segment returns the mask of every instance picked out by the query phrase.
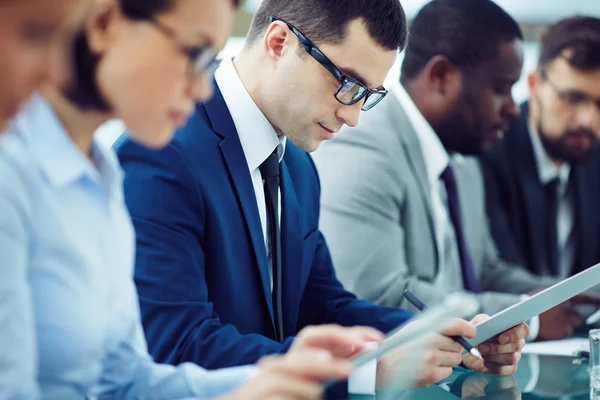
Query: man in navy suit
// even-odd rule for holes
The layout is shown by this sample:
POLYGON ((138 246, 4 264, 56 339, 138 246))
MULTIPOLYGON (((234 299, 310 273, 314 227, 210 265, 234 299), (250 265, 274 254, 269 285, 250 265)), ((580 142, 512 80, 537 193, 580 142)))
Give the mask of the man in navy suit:
POLYGON ((598 205, 600 201, 600 81, 600 18, 577 16, 564 19, 548 27, 541 37, 539 67, 528 76, 530 99, 522 108, 520 117, 513 121, 503 140, 499 141, 490 152, 481 158, 485 174, 489 217, 493 235, 503 258, 525 266, 534 274, 566 278, 600 262, 600 216, 598 205))
MULTIPOLYGON (((298 330, 309 325, 333 323, 348 326, 365 325, 387 332, 411 317, 403 310, 377 306, 360 300, 344 289, 335 275, 327 245, 318 228, 320 190, 318 176, 308 152, 315 150, 323 140, 329 139, 344 125, 355 126, 360 112, 376 105, 387 94, 381 85, 407 38, 405 15, 398 0, 325 2, 314 0, 264 0, 254 19, 243 52, 233 60, 225 60, 215 75, 217 85, 213 101, 197 105, 196 112, 167 148, 158 152, 149 151, 125 139, 116 146, 126 174, 125 187, 126 199, 136 227, 138 251, 135 277, 140 297, 143 321, 150 351, 157 360, 176 364, 190 360, 210 369, 256 362, 262 355, 287 351, 298 330)), ((429 384, 447 376, 460 361, 479 371, 507 374, 514 372, 528 328, 524 323, 499 336, 490 347, 485 363, 469 355, 461 356, 460 349, 449 338, 438 336, 418 383, 429 384)), ((445 334, 473 335, 472 324, 458 319, 445 334)), ((386 373, 386 360, 379 362, 378 377, 386 373)))

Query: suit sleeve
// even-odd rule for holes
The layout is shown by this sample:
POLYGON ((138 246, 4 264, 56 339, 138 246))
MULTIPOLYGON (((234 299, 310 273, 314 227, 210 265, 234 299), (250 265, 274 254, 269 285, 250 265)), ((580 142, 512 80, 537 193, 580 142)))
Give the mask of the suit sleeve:
POLYGON ((264 355, 287 351, 292 338, 282 344, 257 334, 241 334, 234 325, 223 323, 215 312, 206 283, 206 263, 204 249, 204 228, 205 220, 202 196, 188 165, 177 149, 172 145, 158 152, 146 150, 132 143, 125 143, 119 150, 119 155, 126 174, 125 197, 135 225, 137 244, 135 279, 139 294, 143 323, 150 352, 157 361, 175 364, 190 361, 211 369, 242 365, 254 363, 264 355))
POLYGON ((526 265, 526 259, 518 247, 513 230, 510 225, 510 219, 504 203, 502 187, 506 187, 509 183, 503 182, 505 178, 502 173, 501 169, 496 166, 493 160, 485 158, 480 159, 480 164, 484 179, 486 210, 488 217, 490 230, 497 249, 501 257, 505 260, 515 264, 522 265, 526 265))
MULTIPOLYGON (((318 323, 329 322, 349 326, 360 325, 371 326, 384 332, 388 332, 410 318, 412 314, 404 310, 379 306, 366 301, 357 299, 355 295, 346 290, 337 278, 327 244, 321 232, 317 230, 314 234, 316 242, 316 246, 311 271, 306 289, 303 298, 303 304, 322 304, 321 313, 312 314, 306 313, 300 315, 301 326, 318 323), (316 315, 317 320, 307 320, 303 318, 308 315, 316 315)), ((307 155, 310 162, 318 184, 318 175, 311 158, 307 155)))
POLYGON ((439 303, 446 294, 431 283, 414 274, 408 263, 405 248, 406 243, 403 225, 403 213, 407 212, 404 197, 403 177, 399 173, 406 173, 396 160, 401 154, 393 154, 400 144, 372 142, 373 135, 358 128, 354 128, 342 136, 327 144, 314 156, 322 182, 322 202, 320 226, 329 244, 337 273, 343 283, 361 298, 386 306, 413 309, 403 296, 404 289, 409 289, 427 304, 439 303))

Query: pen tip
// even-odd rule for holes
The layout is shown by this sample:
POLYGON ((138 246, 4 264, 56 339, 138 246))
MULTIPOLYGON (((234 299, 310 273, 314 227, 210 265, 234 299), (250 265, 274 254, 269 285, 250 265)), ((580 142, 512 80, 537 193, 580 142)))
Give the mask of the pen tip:
POLYGON ((471 354, 477 358, 482 359, 484 359, 483 358, 480 352, 476 348, 472 348, 470 351, 471 354))

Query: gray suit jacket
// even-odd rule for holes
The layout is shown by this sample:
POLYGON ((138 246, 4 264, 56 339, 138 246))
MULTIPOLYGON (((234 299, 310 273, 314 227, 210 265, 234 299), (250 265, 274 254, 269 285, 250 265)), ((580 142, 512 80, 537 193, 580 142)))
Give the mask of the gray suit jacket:
MULTIPOLYGON (((347 288, 362 298, 384 305, 414 310, 402 296, 404 290, 409 289, 427 303, 437 303, 448 293, 433 284, 438 271, 438 256, 430 194, 424 159, 417 136, 396 97, 391 92, 378 106, 362 114, 358 127, 345 129, 331 141, 323 144, 313 156, 319 171, 322 189, 320 228, 326 237, 339 278, 347 288)), ((490 234, 485 208, 484 189, 481 172, 475 159, 468 158, 455 167, 465 233, 471 256, 484 292, 478 295, 483 312, 493 314, 521 300, 520 294, 555 283, 555 279, 535 277, 520 267, 500 260, 490 234)))

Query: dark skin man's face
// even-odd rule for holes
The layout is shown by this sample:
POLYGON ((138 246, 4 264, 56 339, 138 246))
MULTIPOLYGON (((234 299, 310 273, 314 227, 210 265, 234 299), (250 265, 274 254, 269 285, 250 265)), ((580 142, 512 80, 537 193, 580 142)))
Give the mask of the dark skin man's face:
POLYGON ((523 49, 521 40, 500 43, 497 57, 461 73, 461 92, 452 105, 448 108, 448 112, 438 121, 434 127, 446 149, 451 152, 455 152, 467 155, 476 155, 489 148, 497 140, 502 137, 509 121, 518 115, 519 110, 512 97, 511 90, 513 85, 519 80, 523 63, 523 49))

